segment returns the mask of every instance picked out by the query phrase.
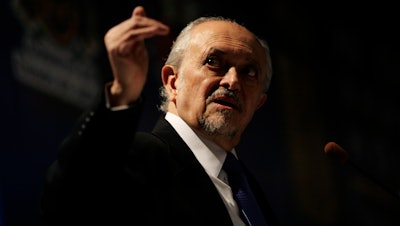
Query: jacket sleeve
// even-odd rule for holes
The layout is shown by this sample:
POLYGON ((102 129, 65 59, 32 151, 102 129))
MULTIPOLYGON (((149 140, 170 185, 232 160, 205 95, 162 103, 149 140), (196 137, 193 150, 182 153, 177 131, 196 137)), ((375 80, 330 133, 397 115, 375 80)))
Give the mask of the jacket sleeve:
POLYGON ((122 162, 129 149, 137 127, 141 110, 141 101, 125 110, 113 111, 107 108, 104 99, 106 98, 101 98, 101 101, 93 108, 83 114, 77 122, 70 135, 63 142, 59 148, 57 158, 48 169, 45 180, 43 192, 40 207, 43 220, 47 225, 68 225, 82 223, 88 223, 96 218, 101 219, 102 213, 100 208, 96 209, 96 202, 100 207, 101 202, 107 203, 112 206, 113 195, 103 198, 102 194, 109 192, 117 196, 119 187, 123 188, 122 179, 118 177, 117 171, 121 171, 122 162))

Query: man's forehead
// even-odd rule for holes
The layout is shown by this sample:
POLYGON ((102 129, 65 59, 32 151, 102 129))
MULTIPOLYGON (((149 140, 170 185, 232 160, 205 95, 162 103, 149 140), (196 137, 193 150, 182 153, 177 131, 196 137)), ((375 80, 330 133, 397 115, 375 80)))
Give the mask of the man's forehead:
POLYGON ((238 45, 237 47, 243 46, 249 48, 258 48, 259 44, 254 34, 249 31, 245 28, 240 25, 227 21, 209 21, 197 25, 192 31, 190 36, 190 40, 193 44, 206 45, 204 44, 210 45, 227 44, 238 45))
MULTIPOLYGON (((261 57, 260 54, 263 55, 263 49, 261 45, 256 38, 251 32, 246 29, 242 32, 241 26, 231 22, 223 21, 214 21, 210 22, 204 22, 210 25, 204 24, 205 26, 193 32, 189 42, 189 46, 195 47, 196 51, 201 51, 203 54, 212 53, 224 55, 225 54, 236 54, 246 56, 250 56, 261 57), (218 25, 225 24, 232 24, 240 30, 233 30, 232 28, 225 26, 212 26, 212 22, 223 22, 218 25)), ((203 25, 201 24, 197 26, 203 25)))

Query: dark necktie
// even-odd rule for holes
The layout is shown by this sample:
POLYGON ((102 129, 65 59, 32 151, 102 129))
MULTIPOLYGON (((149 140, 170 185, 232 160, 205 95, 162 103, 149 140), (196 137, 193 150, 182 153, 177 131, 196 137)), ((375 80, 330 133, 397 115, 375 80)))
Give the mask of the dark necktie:
POLYGON ((249 186, 241 165, 240 163, 232 153, 228 152, 223 167, 228 176, 228 181, 230 186, 232 190, 233 196, 237 203, 242 214, 241 216, 245 223, 250 226, 266 226, 267 224, 264 219, 263 215, 249 186))

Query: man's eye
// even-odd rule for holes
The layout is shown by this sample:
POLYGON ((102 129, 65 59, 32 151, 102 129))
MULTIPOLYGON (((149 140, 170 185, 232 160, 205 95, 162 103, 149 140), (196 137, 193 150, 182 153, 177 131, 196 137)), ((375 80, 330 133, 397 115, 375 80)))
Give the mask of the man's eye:
POLYGON ((246 68, 243 70, 243 74, 245 74, 249 77, 251 78, 255 78, 257 76, 257 72, 254 68, 250 67, 247 68, 246 68))
POLYGON ((205 64, 207 64, 211 66, 220 67, 221 65, 221 63, 219 59, 215 57, 208 57, 205 62, 205 64))

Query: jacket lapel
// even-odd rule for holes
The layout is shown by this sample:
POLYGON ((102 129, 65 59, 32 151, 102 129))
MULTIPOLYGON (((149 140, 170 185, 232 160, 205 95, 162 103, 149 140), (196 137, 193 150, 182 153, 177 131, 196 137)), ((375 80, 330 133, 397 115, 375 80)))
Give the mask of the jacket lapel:
POLYGON ((171 216, 175 219, 178 219, 183 222, 191 222, 196 221, 195 225, 228 225, 232 223, 223 201, 209 176, 184 141, 179 136, 173 128, 164 118, 160 118, 153 130, 153 134, 160 138, 170 145, 169 150, 169 154, 174 161, 172 163, 174 170, 171 192, 172 202, 175 208, 180 210, 180 212, 172 213, 172 215, 176 214, 180 216, 171 216))

